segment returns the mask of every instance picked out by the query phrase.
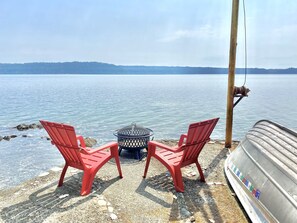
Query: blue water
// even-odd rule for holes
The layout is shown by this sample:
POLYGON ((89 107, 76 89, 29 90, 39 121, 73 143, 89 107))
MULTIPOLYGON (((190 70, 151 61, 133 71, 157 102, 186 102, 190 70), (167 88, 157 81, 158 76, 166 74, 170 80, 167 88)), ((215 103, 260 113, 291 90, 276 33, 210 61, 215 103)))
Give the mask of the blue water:
MULTIPOLYGON (((15 185, 23 181, 38 175, 54 166, 63 165, 63 160, 58 151, 46 140, 40 138, 47 135, 44 130, 31 130, 23 132, 16 131, 13 127, 21 123, 37 123, 39 119, 68 123, 76 127, 77 133, 97 139, 98 145, 116 139, 112 134, 115 130, 135 122, 140 125, 153 129, 155 139, 177 139, 181 133, 186 133, 189 123, 216 117, 221 118, 211 137, 215 139, 224 139, 227 83, 227 75, 168 75, 164 76, 150 75, 141 76, 131 75, 118 76, 114 75, 102 75, 98 76, 84 75, 65 75, 61 76, 49 75, 2 75, 0 79, 1 110, 0 117, 0 136, 15 134, 19 136, 9 141, 0 141, 0 189, 15 185), (24 134, 29 135, 28 139, 20 136, 24 134)), ((251 90, 248 98, 244 98, 236 107, 234 111, 233 132, 233 139, 240 140, 256 121, 263 119, 270 119, 293 129, 297 129, 297 93, 296 89, 297 75, 248 75, 247 85, 251 90)), ((245 77, 239 74, 236 78, 236 85, 241 86, 245 77)))

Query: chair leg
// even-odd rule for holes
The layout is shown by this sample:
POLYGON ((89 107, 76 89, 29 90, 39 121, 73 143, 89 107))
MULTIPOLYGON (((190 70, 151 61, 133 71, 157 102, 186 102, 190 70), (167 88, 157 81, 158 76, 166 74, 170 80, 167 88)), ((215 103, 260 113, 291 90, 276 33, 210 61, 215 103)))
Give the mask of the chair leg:
POLYGON ((119 174, 120 178, 123 178, 120 164, 119 156, 117 154, 114 158, 116 162, 117 167, 119 174))
POLYGON ((58 187, 61 187, 63 185, 63 181, 65 176, 66 171, 67 171, 68 166, 66 163, 65 165, 60 176, 60 181, 59 179, 58 187))
POLYGON ((95 175, 94 173, 90 173, 89 171, 84 171, 82 182, 81 194, 82 196, 87 195, 90 193, 94 179, 95 175))
POLYGON ((205 180, 203 172, 199 163, 198 162, 197 160, 195 163, 199 172, 200 176, 200 180, 201 182, 205 182, 205 180))
POLYGON ((155 153, 156 147, 157 146, 152 145, 149 141, 148 148, 147 157, 144 173, 143 178, 146 178, 147 173, 151 158, 155 153))
POLYGON ((174 174, 172 175, 176 191, 179 192, 184 192, 184 186, 182 178, 181 168, 179 167, 175 168, 174 169, 174 174))
POLYGON ((146 178, 147 173, 151 158, 151 156, 149 152, 148 154, 145 167, 143 178, 146 178))
POLYGON ((120 164, 119 155, 122 150, 120 147, 118 152, 118 145, 114 145, 116 146, 113 146, 110 148, 111 156, 112 157, 115 159, 117 167, 119 174, 119 175, 122 179, 122 176, 123 178, 121 168, 120 164))

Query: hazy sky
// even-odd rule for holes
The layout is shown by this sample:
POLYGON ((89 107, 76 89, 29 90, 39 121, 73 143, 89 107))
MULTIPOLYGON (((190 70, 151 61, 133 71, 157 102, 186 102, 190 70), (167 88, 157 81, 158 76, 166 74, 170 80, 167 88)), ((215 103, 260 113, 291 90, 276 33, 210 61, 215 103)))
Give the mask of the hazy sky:
MULTIPOLYGON (((0 0, 0 63, 84 61, 94 61, 110 63, 121 65, 165 65, 188 66, 205 66, 228 67, 231 14, 232 0, 72 0, 0 0)), ((297 0, 245 0, 247 17, 248 66, 253 67, 278 68, 297 67, 297 0)), ((240 0, 237 67, 244 67, 243 15, 242 0, 240 0)))

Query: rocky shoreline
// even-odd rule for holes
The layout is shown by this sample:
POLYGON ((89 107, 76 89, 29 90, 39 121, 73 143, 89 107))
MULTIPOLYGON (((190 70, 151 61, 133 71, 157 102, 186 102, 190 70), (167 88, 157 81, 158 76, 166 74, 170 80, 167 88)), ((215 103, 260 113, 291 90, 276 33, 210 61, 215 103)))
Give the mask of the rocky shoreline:
MULTIPOLYGON (((32 129, 43 129, 43 126, 40 124, 33 123, 31 124, 20 124, 14 127, 11 128, 13 129, 17 129, 19 131, 24 131, 32 129)), ((12 139, 13 139, 19 136, 24 137, 29 137, 31 136, 26 134, 16 135, 17 134, 14 134, 10 135, 0 136, 0 141, 4 140, 9 141, 12 139)), ((42 138, 46 138, 48 140, 51 138, 47 137, 40 137, 42 138)))
POLYGON ((32 123, 34 124, 20 124, 15 127, 13 127, 20 131, 22 131, 32 129, 37 129, 35 128, 41 129, 44 127, 40 124, 32 123))
MULTIPOLYGON (((21 132, 23 132, 29 130, 39 129, 39 130, 43 129, 43 127, 42 125, 37 123, 27 124, 22 123, 17 125, 18 126, 12 127, 12 129, 16 129, 21 132)), ((0 143, 2 140, 9 141, 17 137, 29 138, 32 136, 29 134, 25 134, 23 133, 19 135, 14 134, 2 136, 0 136, 0 143)), ((93 138, 89 137, 85 137, 84 139, 87 147, 92 147, 97 144, 97 140, 93 138)), ((41 139, 51 140, 50 139, 47 135, 45 136, 40 136, 41 139)))

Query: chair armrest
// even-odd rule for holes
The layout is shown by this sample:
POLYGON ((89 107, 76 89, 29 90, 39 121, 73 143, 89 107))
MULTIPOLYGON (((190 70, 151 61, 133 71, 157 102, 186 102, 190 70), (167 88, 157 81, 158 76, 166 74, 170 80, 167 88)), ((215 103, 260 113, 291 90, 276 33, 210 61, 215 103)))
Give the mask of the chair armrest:
POLYGON ((80 147, 83 153, 90 155, 95 153, 99 151, 106 150, 104 149, 110 148, 112 150, 117 150, 118 146, 118 143, 116 142, 111 142, 109 143, 108 143, 97 148, 93 149, 89 149, 85 147, 80 147))
POLYGON ((84 139, 81 135, 77 135, 76 137, 78 141, 79 139, 80 145, 81 147, 85 148, 86 147, 84 139))
POLYGON ((182 146, 184 144, 184 140, 187 138, 187 134, 182 134, 180 137, 180 139, 178 143, 178 146, 182 146))
POLYGON ((179 146, 171 147, 168 146, 164 144, 154 141, 150 141, 149 144, 155 147, 156 149, 156 147, 160 148, 173 152, 179 152, 183 150, 183 148, 179 146))

